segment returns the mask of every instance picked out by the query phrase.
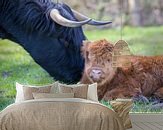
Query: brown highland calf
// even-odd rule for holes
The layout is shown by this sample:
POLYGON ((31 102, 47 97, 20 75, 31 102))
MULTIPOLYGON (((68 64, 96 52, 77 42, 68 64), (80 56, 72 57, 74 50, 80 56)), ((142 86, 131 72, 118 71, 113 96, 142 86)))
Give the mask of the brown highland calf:
POLYGON ((130 64, 131 65, 126 68, 120 67, 114 67, 112 61, 113 63, 113 54, 115 46, 106 40, 101 40, 93 42, 86 41, 82 49, 83 54, 85 58, 85 68, 82 79, 81 78, 81 83, 85 83, 89 84, 90 83, 97 82, 98 84, 98 92, 99 100, 103 99, 106 100, 120 98, 127 98, 136 97, 134 96, 142 95, 146 97, 155 96, 161 98, 163 98, 163 56, 131 56, 130 59, 130 64))

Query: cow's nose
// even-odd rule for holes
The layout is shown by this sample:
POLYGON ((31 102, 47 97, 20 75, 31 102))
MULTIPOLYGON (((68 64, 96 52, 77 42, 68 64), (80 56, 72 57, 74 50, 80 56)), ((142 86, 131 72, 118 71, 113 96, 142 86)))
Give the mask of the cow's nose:
POLYGON ((102 71, 99 69, 92 69, 90 73, 90 77, 94 80, 96 80, 100 79, 101 75, 102 75, 102 71))

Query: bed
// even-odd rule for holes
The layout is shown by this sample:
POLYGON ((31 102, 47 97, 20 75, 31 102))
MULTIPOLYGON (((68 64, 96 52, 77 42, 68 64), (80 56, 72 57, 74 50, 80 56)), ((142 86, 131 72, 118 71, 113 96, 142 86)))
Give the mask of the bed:
POLYGON ((40 99, 30 100, 24 101, 20 103, 15 103, 9 106, 1 112, 0 113, 0 130, 125 130, 124 125, 122 120, 118 115, 117 113, 110 109, 99 103, 88 100, 76 98, 49 98, 47 99, 40 99))
POLYGON ((0 130, 124 130, 131 127, 131 122, 129 116, 129 112, 132 106, 132 101, 124 101, 118 100, 112 102, 112 107, 108 108, 108 107, 98 102, 97 89, 97 83, 89 84, 90 85, 84 84, 80 84, 68 85, 60 83, 56 81, 52 84, 42 86, 38 86, 24 85, 16 82, 16 91, 17 91, 15 103, 9 106, 0 113, 0 130))

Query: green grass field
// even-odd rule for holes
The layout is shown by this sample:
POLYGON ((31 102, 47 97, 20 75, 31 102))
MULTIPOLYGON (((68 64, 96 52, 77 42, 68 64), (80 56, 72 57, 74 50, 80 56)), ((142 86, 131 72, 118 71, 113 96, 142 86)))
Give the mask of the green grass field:
MULTIPOLYGON (((1 110, 14 101, 16 91, 15 88, 15 82, 19 82, 23 84, 30 84, 41 85, 48 84, 54 82, 52 78, 38 65, 37 65, 25 50, 17 44, 7 40, 0 40, 0 110, 1 110)), ((133 54, 142 55, 158 55, 163 54, 163 26, 160 27, 136 28, 125 27, 123 31, 123 39, 127 41, 133 54)), ((106 30, 102 30, 86 31, 85 33, 87 36, 89 40, 106 39, 110 40, 114 43, 120 39, 120 30, 116 29, 110 29, 106 30)))

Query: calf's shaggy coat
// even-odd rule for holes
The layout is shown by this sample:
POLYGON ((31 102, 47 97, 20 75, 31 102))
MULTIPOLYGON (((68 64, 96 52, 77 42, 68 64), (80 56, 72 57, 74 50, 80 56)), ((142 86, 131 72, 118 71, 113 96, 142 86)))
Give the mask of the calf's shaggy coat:
POLYGON ((130 59, 131 64, 128 68, 118 67, 114 67, 113 68, 112 63, 114 48, 113 44, 105 40, 98 40, 100 41, 90 42, 85 42, 85 46, 83 48, 83 54, 85 58, 85 68, 82 79, 81 78, 81 83, 90 83, 97 82, 98 84, 98 92, 99 100, 103 99, 102 98, 106 100, 118 98, 128 98, 140 95, 147 96, 145 97, 155 96, 161 98, 163 98, 163 56, 131 56, 130 59))

